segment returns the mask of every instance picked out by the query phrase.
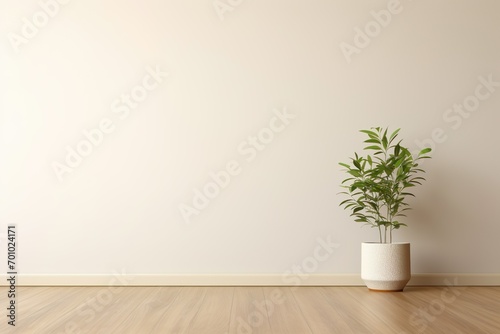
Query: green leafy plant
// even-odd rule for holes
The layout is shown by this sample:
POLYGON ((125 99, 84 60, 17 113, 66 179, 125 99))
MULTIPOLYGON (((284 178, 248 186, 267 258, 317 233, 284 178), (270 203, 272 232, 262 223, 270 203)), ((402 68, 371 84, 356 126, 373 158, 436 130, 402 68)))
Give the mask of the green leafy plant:
POLYGON ((407 196, 414 196, 408 189, 421 184, 425 179, 418 174, 426 172, 418 166, 421 159, 431 158, 427 154, 431 152, 431 148, 422 149, 415 158, 409 150, 401 145, 401 141, 396 141, 400 129, 395 130, 392 134, 388 135, 388 128, 384 129, 377 127, 360 131, 368 136, 364 150, 373 151, 372 155, 360 156, 356 153, 349 163, 338 163, 345 168, 345 172, 350 176, 341 182, 341 187, 346 190, 340 193, 348 197, 339 204, 350 211, 356 222, 364 223, 379 230, 380 243, 387 243, 387 236, 389 232, 389 242, 392 243, 392 231, 406 225, 400 221, 401 217, 406 217, 405 212, 411 209, 406 201, 407 196))

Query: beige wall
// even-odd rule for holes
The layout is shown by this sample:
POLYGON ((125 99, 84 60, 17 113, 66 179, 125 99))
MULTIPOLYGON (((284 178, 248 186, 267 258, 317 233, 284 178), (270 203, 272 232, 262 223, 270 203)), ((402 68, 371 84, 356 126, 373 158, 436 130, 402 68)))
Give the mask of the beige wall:
POLYGON ((376 240, 376 230, 360 229, 339 206, 338 185, 343 176, 337 163, 361 148, 363 137, 357 130, 374 126, 401 127, 406 144, 416 150, 420 141, 435 146, 434 160, 425 163, 428 181, 418 191, 408 228, 397 233, 396 240, 412 242, 413 272, 499 273, 500 226, 497 212, 500 186, 498 144, 500 91, 500 1, 286 1, 228 1, 196 1, 75 1, 45 7, 53 16, 45 15, 37 1, 0 0, 0 97, 2 117, 0 225, 3 241, 7 224, 15 223, 19 231, 19 272, 34 274, 106 274, 114 271, 149 274, 232 273, 283 273, 315 255, 320 239, 338 245, 311 270, 320 273, 359 273, 360 241, 376 240), (217 192, 210 173, 228 169, 218 195, 206 201, 195 197, 194 189, 217 192), (68 147, 88 156, 68 158, 68 147), (82 133, 97 128, 91 144, 82 133), (372 37, 361 36, 358 29, 368 29, 372 37), (472 112, 452 108, 463 103, 472 112), (187 225, 180 207, 190 219, 187 225), (250 137, 261 135, 256 144, 250 137))

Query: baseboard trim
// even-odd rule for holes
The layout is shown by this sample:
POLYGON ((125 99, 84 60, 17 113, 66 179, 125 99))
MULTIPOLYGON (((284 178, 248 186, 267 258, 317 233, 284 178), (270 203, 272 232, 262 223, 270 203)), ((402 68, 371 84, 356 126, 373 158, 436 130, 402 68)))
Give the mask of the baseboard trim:
MULTIPOLYGON (((115 272, 111 274, 85 275, 47 275, 25 274, 16 276, 16 286, 360 286, 364 285, 359 274, 312 274, 305 277, 276 274, 191 274, 187 275, 167 274, 155 274, 151 275, 139 274, 128 274, 115 272)), ((500 286, 500 273, 487 274, 442 273, 438 274, 413 274, 408 286, 500 286)), ((0 278, 0 286, 8 286, 8 275, 2 274, 0 278)))

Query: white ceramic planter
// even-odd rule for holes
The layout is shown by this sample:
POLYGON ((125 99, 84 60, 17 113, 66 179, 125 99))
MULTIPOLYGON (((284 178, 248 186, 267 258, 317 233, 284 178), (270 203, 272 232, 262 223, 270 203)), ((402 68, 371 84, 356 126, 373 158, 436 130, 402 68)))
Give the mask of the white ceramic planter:
POLYGON ((362 259, 361 277, 370 290, 385 291, 402 291, 411 277, 410 248, 410 243, 406 242, 388 244, 364 242, 362 245, 362 259))

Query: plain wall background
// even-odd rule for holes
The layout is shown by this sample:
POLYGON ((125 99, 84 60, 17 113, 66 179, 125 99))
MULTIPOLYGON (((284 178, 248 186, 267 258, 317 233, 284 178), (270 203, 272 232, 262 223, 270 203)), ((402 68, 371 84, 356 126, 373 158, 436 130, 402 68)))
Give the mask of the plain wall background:
POLYGON ((341 246, 318 268, 317 273, 358 273, 360 268, 360 242, 377 240, 376 230, 361 228, 339 206, 338 185, 344 176, 337 164, 361 149, 364 136, 357 130, 374 126, 401 127, 404 143, 414 149, 440 127, 446 140, 436 144, 432 160, 425 163, 427 182, 418 190, 408 228, 396 232, 395 240, 412 242, 413 272, 499 273, 500 226, 497 212, 500 186, 498 144, 500 87, 455 129, 442 118, 448 109, 474 94, 479 75, 500 81, 500 1, 400 1, 401 12, 392 16, 390 23, 348 62, 339 47, 342 42, 354 45, 355 29, 375 20, 370 12, 386 9, 389 1, 268 1, 262 0, 242 1, 220 19, 211 1, 112 1, 108 0, 72 1, 65 5, 16 53, 9 40, 9 33, 21 34, 23 20, 41 11, 38 1, 0 0, 0 88, 2 149, 0 197, 2 242, 8 224, 18 224, 19 272, 33 274, 104 274, 125 268, 128 273, 158 274, 179 273, 282 273, 311 255, 319 238, 330 237, 341 246), (233 159, 241 165, 241 173, 187 225, 178 210, 181 203, 192 205, 193 189, 202 189, 210 180, 209 172, 222 170, 233 159), (55 161, 64 163, 67 145, 73 148, 85 138, 81 131, 96 128, 103 118, 109 118, 116 128, 60 183, 51 165, 55 161), (169 76, 124 120, 111 111, 112 102, 141 82, 148 66, 169 72, 169 76), (248 163, 236 148, 247 139, 267 127, 274 111, 285 108, 297 117, 248 163))

